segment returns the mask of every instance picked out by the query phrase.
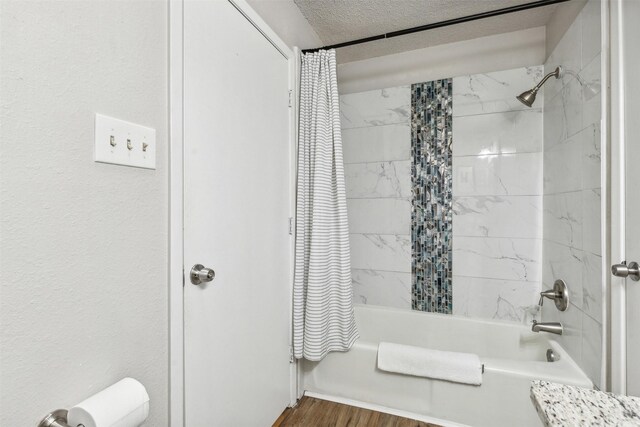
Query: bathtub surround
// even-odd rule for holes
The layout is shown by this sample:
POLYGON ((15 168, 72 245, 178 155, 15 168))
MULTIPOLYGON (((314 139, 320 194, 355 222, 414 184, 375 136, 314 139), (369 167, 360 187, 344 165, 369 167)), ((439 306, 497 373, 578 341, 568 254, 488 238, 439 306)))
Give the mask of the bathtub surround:
POLYGON ((411 221, 412 269, 412 309, 423 311, 451 314, 452 308, 452 148, 452 78, 411 85, 411 174, 413 191, 411 221))
POLYGON ((340 96, 340 104, 351 251, 354 303, 381 305, 409 309, 411 305, 411 173, 410 90, 409 86, 397 87, 340 96))
POLYGON ((295 263, 293 298, 293 349, 295 357, 314 361, 321 360, 330 351, 347 351, 358 337, 353 308, 353 297, 347 215, 335 56, 335 50, 303 54, 301 66, 297 193, 295 263))
POLYGON ((529 323, 537 312, 538 294, 541 288, 542 190, 542 100, 539 93, 536 108, 529 109, 515 99, 516 95, 535 86, 543 75, 542 65, 453 78, 453 260, 453 314, 523 323, 529 323))
POLYGON ((589 0, 569 27, 545 63, 545 73, 562 64, 565 71, 564 78, 547 82, 544 89, 544 196, 543 289, 551 288, 555 279, 564 279, 570 291, 570 305, 566 312, 557 312, 552 304, 545 304, 542 314, 543 321, 561 321, 566 331, 559 339, 572 357, 597 385, 601 386, 603 306, 601 230, 601 144, 600 125, 601 112, 600 81, 600 1, 589 0))
MULTIPOLYGON (((539 106, 529 109, 515 99, 515 95, 534 86, 543 74, 542 66, 536 66, 452 78, 451 211, 449 226, 452 237, 451 291, 452 314, 527 324, 536 314, 541 275, 542 203, 542 93, 538 99, 539 106)), ((412 306, 411 243, 412 187, 411 166, 412 146, 410 126, 411 86, 402 86, 387 89, 342 95, 341 100, 348 207, 350 224, 355 302, 408 309, 412 306)))

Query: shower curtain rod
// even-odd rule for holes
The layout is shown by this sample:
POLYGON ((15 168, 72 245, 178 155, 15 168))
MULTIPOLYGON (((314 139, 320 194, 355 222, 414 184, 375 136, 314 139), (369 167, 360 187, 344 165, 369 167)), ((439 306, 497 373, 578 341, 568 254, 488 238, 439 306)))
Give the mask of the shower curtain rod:
POLYGON ((569 1, 571 0, 540 0, 523 4, 475 14, 467 16, 433 23, 373 36, 311 49, 305 49, 301 51, 304 53, 316 52, 320 50, 330 49, 334 49, 395 37, 429 30, 477 20, 531 9, 569 1))

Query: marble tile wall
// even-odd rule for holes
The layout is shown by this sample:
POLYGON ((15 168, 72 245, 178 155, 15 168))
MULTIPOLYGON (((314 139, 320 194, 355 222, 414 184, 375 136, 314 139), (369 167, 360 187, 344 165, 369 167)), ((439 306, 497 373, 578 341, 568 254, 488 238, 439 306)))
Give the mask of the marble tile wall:
POLYGON ((409 122, 411 97, 410 86, 398 87, 344 95, 340 96, 342 135, 350 235, 352 272, 355 303, 379 305, 411 309, 411 169, 410 158, 411 137, 409 122))
POLYGON ((545 65, 545 74, 561 64, 566 72, 562 79, 549 81, 544 87, 544 169, 543 258, 542 281, 544 288, 550 288, 556 278, 565 280, 570 290, 570 305, 566 312, 558 312, 552 304, 545 304, 542 313, 543 321, 562 321, 566 331, 559 339, 572 357, 597 385, 601 385, 603 305, 601 227, 600 83, 600 0, 589 0, 549 57, 545 65))
MULTIPOLYGON (((453 240, 452 309, 454 314, 522 323, 534 316, 542 275, 542 104, 530 110, 515 100, 515 94, 533 86, 542 76, 542 67, 532 67, 452 78, 453 120, 452 180, 453 240)), ((411 134, 410 130, 411 86, 341 95, 341 116, 350 230, 355 302, 411 309, 412 278, 411 273, 412 252, 411 241, 411 134)))
POLYGON ((453 311, 455 315, 484 318, 521 323, 529 322, 537 313, 537 304, 541 283, 542 247, 542 143, 543 127, 542 98, 534 108, 528 108, 515 99, 516 95, 534 86, 542 78, 543 66, 537 66, 453 78, 453 311))

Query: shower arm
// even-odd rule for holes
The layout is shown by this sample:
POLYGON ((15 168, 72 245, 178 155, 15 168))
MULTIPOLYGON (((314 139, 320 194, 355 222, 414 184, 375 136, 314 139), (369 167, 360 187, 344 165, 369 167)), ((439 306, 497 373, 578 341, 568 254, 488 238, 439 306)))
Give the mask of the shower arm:
POLYGON ((544 84, 547 80, 553 76, 555 76, 557 80, 558 78, 562 77, 563 73, 563 71, 562 67, 558 66, 554 71, 547 74, 532 90, 533 92, 537 92, 544 84))

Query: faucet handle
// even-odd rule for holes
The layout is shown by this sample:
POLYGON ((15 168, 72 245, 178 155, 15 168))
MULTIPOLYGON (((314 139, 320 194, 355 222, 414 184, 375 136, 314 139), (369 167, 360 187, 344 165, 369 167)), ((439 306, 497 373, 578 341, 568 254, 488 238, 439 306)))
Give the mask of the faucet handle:
POLYGON ((569 298, 568 289, 565 282, 559 279, 554 282, 554 285, 552 289, 540 292, 540 299, 538 305, 542 307, 545 298, 553 299, 556 307, 560 311, 565 311, 568 306, 569 298))
POLYGON ((544 297, 555 300, 557 296, 557 292, 553 289, 552 289, 544 291, 540 292, 540 297, 538 305, 543 307, 544 297))

